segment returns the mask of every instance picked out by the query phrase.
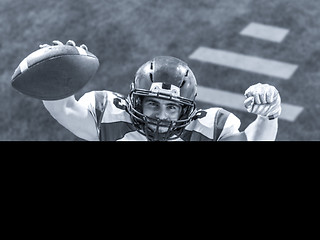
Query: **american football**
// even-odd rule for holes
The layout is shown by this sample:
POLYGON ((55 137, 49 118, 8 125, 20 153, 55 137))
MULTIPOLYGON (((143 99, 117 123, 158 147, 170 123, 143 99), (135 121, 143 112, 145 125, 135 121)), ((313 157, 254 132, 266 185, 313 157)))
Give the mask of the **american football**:
POLYGON ((30 54, 25 58, 21 62, 15 70, 11 78, 11 84, 14 89, 28 96, 42 100, 57 100, 65 98, 74 94, 87 84, 94 76, 99 67, 99 61, 96 56, 85 49, 80 47, 67 45, 55 45, 42 48, 35 51, 30 54))

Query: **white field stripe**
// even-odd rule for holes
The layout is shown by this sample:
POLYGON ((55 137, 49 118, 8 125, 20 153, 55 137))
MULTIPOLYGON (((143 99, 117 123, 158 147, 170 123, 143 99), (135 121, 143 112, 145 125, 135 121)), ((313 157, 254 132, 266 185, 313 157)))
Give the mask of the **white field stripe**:
POLYGON ((289 32, 289 30, 287 29, 263 24, 252 22, 243 29, 240 33, 242 35, 248 36, 260 39, 279 43, 283 41, 283 40, 289 32))
POLYGON ((242 70, 257 73, 279 78, 284 79, 289 79, 294 73, 298 67, 297 65, 287 63, 278 61, 261 58, 260 57, 250 56, 233 52, 205 47, 199 47, 188 57, 191 59, 197 60, 210 63, 242 70))
MULTIPOLYGON (((242 111, 247 112, 245 108, 243 103, 245 99, 243 94, 234 93, 226 91, 209 88, 201 86, 197 86, 198 95, 196 99, 201 102, 209 103, 217 106, 218 107, 226 107, 231 108, 242 111)), ((287 120, 293 123, 303 110, 303 107, 284 103, 282 103, 282 112, 279 118, 283 120, 287 120)))

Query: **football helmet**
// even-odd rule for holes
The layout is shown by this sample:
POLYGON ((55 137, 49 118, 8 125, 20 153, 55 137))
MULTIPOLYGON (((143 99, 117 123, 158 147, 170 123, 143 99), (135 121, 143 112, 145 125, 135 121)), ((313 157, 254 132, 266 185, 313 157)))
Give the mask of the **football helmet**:
POLYGON ((128 101, 128 112, 130 113, 133 124, 136 126, 138 131, 146 136, 148 140, 159 141, 163 141, 175 139, 179 137, 184 129, 190 122, 194 116, 196 111, 196 105, 195 100, 197 93, 197 82, 194 74, 185 62, 177 58, 170 56, 158 56, 143 64, 136 72, 134 81, 131 85, 130 92, 127 99, 128 101), (182 106, 182 111, 178 121, 165 120, 157 118, 153 118, 145 115, 142 108, 142 99, 147 96, 174 101, 182 106), (168 129, 165 133, 159 131, 160 127, 168 129), (150 128, 150 124, 156 125, 156 128, 150 128))

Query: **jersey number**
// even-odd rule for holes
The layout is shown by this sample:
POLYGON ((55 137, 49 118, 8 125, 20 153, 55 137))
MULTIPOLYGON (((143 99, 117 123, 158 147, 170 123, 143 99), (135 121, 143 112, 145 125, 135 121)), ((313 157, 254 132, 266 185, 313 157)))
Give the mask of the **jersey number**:
POLYGON ((207 112, 202 110, 199 110, 194 117, 194 120, 204 118, 207 114, 207 112))
POLYGON ((126 110, 126 104, 122 102, 126 100, 119 98, 114 98, 113 103, 116 107, 122 110, 126 110))

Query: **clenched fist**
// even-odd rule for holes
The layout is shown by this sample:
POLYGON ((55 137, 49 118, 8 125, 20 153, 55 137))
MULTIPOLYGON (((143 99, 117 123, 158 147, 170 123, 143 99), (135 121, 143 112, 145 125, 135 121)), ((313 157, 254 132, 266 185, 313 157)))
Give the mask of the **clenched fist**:
POLYGON ((244 94, 246 98, 244 102, 244 105, 248 112, 262 116, 267 117, 271 120, 277 118, 281 113, 281 99, 278 91, 275 87, 268 84, 263 84, 259 83, 249 87, 244 94))

